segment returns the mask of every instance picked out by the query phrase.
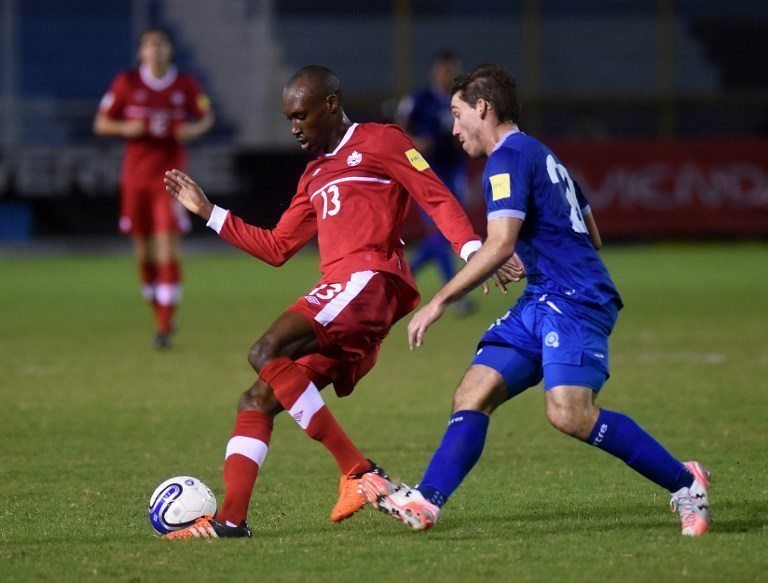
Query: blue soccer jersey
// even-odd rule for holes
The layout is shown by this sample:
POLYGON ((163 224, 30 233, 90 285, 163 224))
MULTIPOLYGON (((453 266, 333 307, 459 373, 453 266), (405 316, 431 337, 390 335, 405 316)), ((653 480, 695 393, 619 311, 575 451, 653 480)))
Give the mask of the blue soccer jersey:
POLYGON ((505 136, 490 155, 484 171, 483 180, 488 220, 504 217, 515 217, 524 221, 516 245, 516 251, 524 263, 527 273, 527 292, 565 296, 582 303, 604 305, 613 302, 621 308, 621 299, 598 253, 591 242, 583 216, 590 211, 586 198, 553 152, 539 141, 519 131, 512 131, 505 136))

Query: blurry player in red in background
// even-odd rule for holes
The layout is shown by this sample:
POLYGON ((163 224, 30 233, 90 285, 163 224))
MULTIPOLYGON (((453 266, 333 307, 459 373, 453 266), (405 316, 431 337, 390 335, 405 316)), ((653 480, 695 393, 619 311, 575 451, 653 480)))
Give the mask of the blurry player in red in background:
POLYGON ((415 308, 420 297, 404 255, 401 231, 411 196, 428 212, 457 253, 466 258, 481 245, 460 205, 430 168, 411 141, 397 126, 371 123, 353 124, 342 109, 340 80, 325 67, 309 66, 296 73, 283 89, 282 110, 300 147, 312 156, 299 182, 296 194, 274 229, 268 230, 249 225, 226 210, 212 204, 191 178, 177 169, 166 173, 165 186, 187 209, 202 217, 224 240, 270 264, 280 266, 317 235, 322 277, 314 288, 287 308, 252 347, 248 359, 260 378, 240 397, 234 430, 227 445, 223 477, 226 495, 216 517, 204 517, 188 528, 166 535, 170 538, 207 538, 251 536, 245 519, 257 474, 267 453, 275 415, 286 409, 308 436, 322 443, 334 457, 341 471, 338 500, 330 515, 334 523, 349 517, 366 503, 359 486, 362 475, 382 471, 363 455, 342 430, 318 392, 332 383, 338 396, 350 395, 358 381, 375 365, 381 343, 394 323, 415 308))
POLYGON ((121 175, 121 201, 120 230, 133 238, 143 297, 153 306, 155 317, 155 348, 169 349, 175 309, 181 299, 182 283, 178 246, 179 235, 189 230, 190 222, 183 208, 165 193, 162 182, 163 173, 170 167, 184 168, 186 164, 186 142, 198 138, 212 127, 214 118, 209 101, 194 78, 178 71, 173 64, 174 45, 169 32, 162 28, 149 27, 140 35, 138 56, 141 66, 118 74, 102 99, 93 126, 96 135, 124 137, 126 144, 121 175))

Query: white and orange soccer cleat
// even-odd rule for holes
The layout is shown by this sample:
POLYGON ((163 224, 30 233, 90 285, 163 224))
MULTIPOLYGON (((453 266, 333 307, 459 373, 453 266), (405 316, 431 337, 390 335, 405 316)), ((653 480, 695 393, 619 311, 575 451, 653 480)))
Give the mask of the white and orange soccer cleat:
POLYGON ((375 507, 381 511, 387 513, 416 530, 427 530, 436 524, 441 509, 430 502, 417 490, 411 488, 404 484, 397 484, 384 477, 373 474, 366 474, 361 481, 362 488, 368 501, 375 507))
POLYGON ((193 539, 199 538, 203 539, 252 537, 251 532, 245 520, 235 527, 215 521, 209 514, 198 519, 191 525, 183 529, 167 533, 163 538, 170 540, 193 539))
POLYGON ((350 517, 363 508, 367 501, 365 496, 361 488, 361 480, 364 475, 375 475, 388 477, 385 471, 371 460, 372 468, 366 472, 352 475, 341 475, 339 482, 339 493, 337 501, 332 510, 330 519, 334 522, 340 522, 350 517))
POLYGON ((670 509, 679 513, 682 526, 682 535, 687 536, 700 536, 707 533, 711 519, 708 496, 708 490, 710 483, 710 474, 705 467, 695 461, 684 462, 685 467, 694 475, 694 481, 690 488, 683 488, 673 493, 670 502, 670 509))

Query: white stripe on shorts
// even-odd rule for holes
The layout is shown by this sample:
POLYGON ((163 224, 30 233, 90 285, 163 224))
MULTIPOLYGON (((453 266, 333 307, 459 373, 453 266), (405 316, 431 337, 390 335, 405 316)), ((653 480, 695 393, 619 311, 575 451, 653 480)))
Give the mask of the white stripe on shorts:
POLYGON ((314 318, 320 325, 326 325, 335 319, 339 314, 364 288, 369 281, 377 272, 368 270, 353 273, 344 290, 328 302, 325 307, 318 312, 314 318))
POLYGON ((234 454, 240 454, 252 460, 261 468, 268 451, 268 445, 259 439, 243 436, 233 436, 228 442, 226 450, 225 459, 234 454))
POLYGON ((312 418, 316 412, 324 406, 324 402, 319 391, 314 383, 310 382, 307 387, 288 412, 300 426, 302 429, 306 430, 312 418))
POLYGON ((546 301, 546 304, 558 313, 561 314, 563 314, 563 312, 551 301, 546 301))

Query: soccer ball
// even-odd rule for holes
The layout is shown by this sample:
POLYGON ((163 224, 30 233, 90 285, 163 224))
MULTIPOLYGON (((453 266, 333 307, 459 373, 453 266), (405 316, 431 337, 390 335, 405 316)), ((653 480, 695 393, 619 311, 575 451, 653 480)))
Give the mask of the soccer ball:
POLYGON ((190 525, 199 518, 205 515, 214 515, 217 509, 216 498, 210 489, 201 481, 195 478, 187 476, 178 476, 165 481, 158 486, 150 498, 148 508, 148 517, 152 526, 158 533, 163 534, 184 528, 190 525))

